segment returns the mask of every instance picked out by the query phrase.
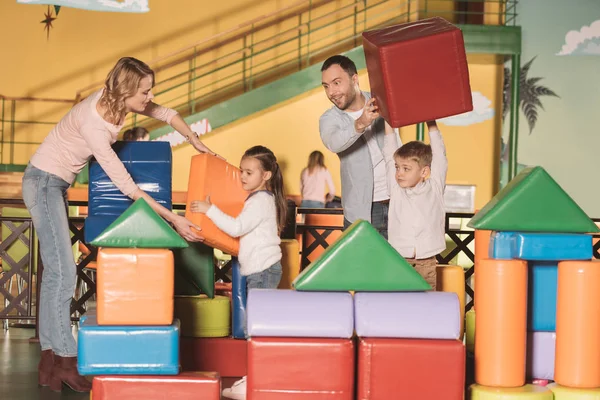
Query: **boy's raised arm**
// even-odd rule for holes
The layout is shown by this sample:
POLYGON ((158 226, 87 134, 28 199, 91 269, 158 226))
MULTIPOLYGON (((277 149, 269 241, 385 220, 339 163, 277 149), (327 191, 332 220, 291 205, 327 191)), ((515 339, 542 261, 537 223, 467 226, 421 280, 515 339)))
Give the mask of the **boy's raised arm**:
POLYGON ((434 179, 438 183, 441 188, 445 187, 447 172, 448 168, 448 164, 444 142, 441 133, 438 128, 436 121, 428 121, 427 123, 432 151, 431 179, 434 179))
POLYGON ((396 167, 394 158, 394 154, 398 148, 396 143, 399 143, 402 147, 402 143, 397 132, 385 121, 385 130, 383 154, 386 165, 386 174, 388 189, 390 193, 397 187, 395 176, 396 172, 396 167))

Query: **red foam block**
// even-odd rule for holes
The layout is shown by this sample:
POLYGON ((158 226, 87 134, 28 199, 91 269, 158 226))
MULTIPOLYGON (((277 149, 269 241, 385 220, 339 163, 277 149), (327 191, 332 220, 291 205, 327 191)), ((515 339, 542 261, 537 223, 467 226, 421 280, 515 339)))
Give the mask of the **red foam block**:
POLYGON ((247 341, 229 337, 219 338, 196 338, 180 337, 180 360, 183 371, 215 371, 222 377, 241 377, 247 375, 247 341))
POLYGON ((358 347, 358 371, 357 375, 358 387, 357 400, 387 400, 391 398, 404 399, 435 400, 462 400, 465 386, 465 348, 461 341, 453 340, 399 339, 376 338, 366 338, 360 340, 358 347))
POLYGON ((382 117, 394 128, 468 112, 473 109, 467 62, 463 38, 461 30, 441 17, 427 19, 365 32, 363 34, 363 43, 372 96, 377 100, 382 117))
POLYGON ((128 400, 132 399, 159 400, 165 399, 167 392, 169 398, 180 400, 219 400, 221 393, 221 383, 219 375, 213 372, 186 372, 176 376, 98 376, 93 378, 92 391, 94 400, 128 400))
POLYGON ((283 400, 287 399, 302 400, 326 399, 335 400, 354 400, 354 375, 355 347, 353 341, 348 339, 290 338, 251 338, 248 342, 248 361, 247 400, 283 400))

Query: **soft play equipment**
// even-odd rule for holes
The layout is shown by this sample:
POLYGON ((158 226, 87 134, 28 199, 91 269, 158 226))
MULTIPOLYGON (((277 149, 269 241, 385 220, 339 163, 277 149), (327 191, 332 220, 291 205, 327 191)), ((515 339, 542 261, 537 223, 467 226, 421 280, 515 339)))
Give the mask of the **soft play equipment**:
POLYGON ((182 337, 180 350, 181 366, 184 371, 217 371, 221 377, 241 377, 247 375, 247 342, 230 337, 216 338, 194 338, 182 337))
POLYGON ((396 128, 420 122, 438 119, 471 111, 473 108, 466 54, 461 30, 441 17, 437 17, 363 32, 363 44, 371 91, 377 102, 381 115, 391 126, 396 128), (435 61, 427 61, 427 56, 435 53, 435 61))
POLYGON ((550 383, 547 387, 554 395, 553 400, 596 400, 600 398, 600 388, 586 389, 566 387, 567 386, 562 386, 556 383, 550 383))
POLYGON ((138 376, 95 376, 92 383, 93 400, 129 400, 133 399, 156 400, 164 400, 167 393, 169 398, 175 398, 179 400, 220 400, 221 392, 220 375, 214 372, 185 372, 175 376, 158 377, 138 376))
POLYGON ((463 267, 454 265, 438 265, 436 268, 436 291, 443 292, 451 292, 457 294, 459 302, 460 322, 459 339, 462 340, 464 332, 465 306, 466 299, 465 282, 465 273, 463 267))
POLYGON ((590 260, 592 257, 592 236, 583 234, 520 233, 518 232, 495 232, 491 235, 490 248, 490 258, 504 259, 511 259, 513 258, 534 261, 571 260, 590 260))
POLYGON ((464 393, 465 369, 465 349, 463 344, 457 340, 428 340, 406 339, 360 338, 358 346, 358 361, 357 376, 358 392, 357 399, 379 400, 398 399, 415 399, 432 400, 436 399, 453 400, 462 400, 464 393))
POLYGON ((175 269, 184 282, 176 283, 175 290, 175 294, 182 295, 196 295, 202 293, 211 298, 215 296, 214 279, 214 270, 215 266, 214 255, 214 250, 208 246, 200 242, 188 242, 190 247, 174 250, 175 269))
POLYGON ((357 220, 331 245, 294 280, 293 285, 296 290, 303 291, 419 291, 431 290, 430 286, 415 270, 375 229, 371 224, 363 220, 357 220))
POLYGON ((600 232, 600 230, 574 201, 542 167, 531 167, 523 170, 499 192, 471 219, 468 226, 477 229, 501 231, 539 232, 560 233, 591 233, 600 232))
POLYGON ((188 337, 224 337, 229 335, 231 327, 231 307, 229 298, 224 296, 215 296, 211 299, 204 295, 196 296, 175 296, 175 318, 179 319, 181 328, 181 335, 188 337))
POLYGON ((527 310, 527 262, 520 260, 508 260, 482 259, 479 264, 475 276, 475 302, 477 309, 475 324, 476 339, 475 344, 475 381, 480 385, 500 387, 516 387, 525 385, 527 310), (504 331, 508 334, 499 334, 504 331))
POLYGON ((554 400, 553 393, 549 388, 537 385, 528 384, 520 387, 502 388, 483 386, 478 384, 474 384, 469 387, 467 398, 471 400, 506 400, 510 399, 521 400, 554 400))
POLYGON ((554 262, 533 262, 529 263, 529 268, 528 285, 529 289, 528 304, 528 329, 531 331, 537 331, 556 332, 556 312, 557 296, 558 274, 558 265, 555 260, 554 262))
POLYGON ((245 339, 246 337, 246 309, 247 293, 246 278, 240 272, 240 267, 238 259, 235 256, 232 261, 232 334, 234 338, 245 339))
POLYGON ((199 154, 192 157, 189 180, 185 217, 202 228, 200 233, 205 239, 205 243, 210 246, 232 255, 237 255, 239 248, 239 239, 231 237, 219 229, 204 213, 194 213, 190 211, 191 202, 195 200, 206 200, 206 196, 210 196, 210 201, 226 214, 235 217, 241 212, 248 194, 242 187, 239 168, 234 166, 219 158, 208 154, 199 154))
POLYGON ((528 332, 527 349, 527 377, 533 379, 554 380, 555 351, 556 341, 556 332, 528 332))
POLYGON ((101 326, 97 324, 96 318, 94 314, 81 317, 78 335, 78 372, 83 375, 176 375, 179 371, 179 324, 177 320, 169 326, 101 326))
POLYGON ((558 286, 556 320, 556 341, 555 380, 559 385, 576 388, 600 388, 600 261, 563 261, 558 263, 558 286))
MULTIPOLYGON (((172 157, 170 145, 166 142, 127 142, 119 141, 114 144, 113 148, 136 184, 159 203, 170 210, 172 206, 172 157)), ((131 199, 123 194, 114 184, 94 157, 89 163, 88 210, 88 216, 85 221, 84 237, 86 242, 90 243, 133 203, 131 199)))
POLYGON ((456 293, 436 292, 416 292, 394 293, 359 292, 354 295, 355 324, 356 334, 360 337, 399 338, 441 339, 458 339, 460 335, 460 305, 456 293))
POLYGON ((262 337, 248 339, 248 346, 247 398, 253 400, 280 400, 308 398, 324 398, 336 400, 352 400, 354 396, 354 381, 355 349, 354 342, 350 339, 316 338, 273 338, 262 337))
POLYGON ((173 304, 174 272, 173 255, 171 251, 166 249, 131 249, 101 248, 98 253, 97 270, 97 321, 99 325, 170 325, 173 321, 173 304))
POLYGON ((297 277, 300 272, 300 256, 299 258, 300 248, 298 240, 294 239, 282 239, 281 242, 282 258, 281 262, 282 266, 282 275, 278 289, 291 289, 293 280, 297 277))
POLYGON ((474 308, 465 313, 465 338, 466 350, 470 353, 474 353, 475 349, 475 318, 476 314, 474 308))
POLYGON ((143 198, 137 200, 118 217, 90 243, 97 247, 142 248, 183 248, 188 247, 188 243, 163 219, 153 210, 143 198))
POLYGON ((354 308, 352 295, 347 292, 301 292, 292 290, 270 289, 252 289, 248 294, 247 306, 248 330, 248 336, 253 337, 261 336, 266 337, 312 337, 351 338, 354 330, 354 308))

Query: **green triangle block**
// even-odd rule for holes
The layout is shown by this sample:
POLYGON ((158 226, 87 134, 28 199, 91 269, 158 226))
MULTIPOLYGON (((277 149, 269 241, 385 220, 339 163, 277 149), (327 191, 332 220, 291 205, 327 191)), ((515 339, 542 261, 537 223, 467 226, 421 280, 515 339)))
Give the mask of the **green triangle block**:
POLYGON ((215 266, 214 259, 214 249, 202 243, 197 243, 191 242, 187 248, 173 250, 175 269, 175 295, 198 295, 200 292, 206 294, 208 298, 214 298, 215 293, 214 284, 214 270, 215 266))
POLYGON ((485 205, 469 222, 468 226, 476 229, 502 231, 573 233, 589 233, 600 232, 596 225, 576 203, 543 168, 538 166, 524 169, 485 205))
POLYGON ((377 231, 371 224, 363 220, 357 220, 332 244, 296 278, 292 284, 297 291, 366 291, 377 292, 424 291, 431 290, 430 286, 416 271, 377 231))
POLYGON ((97 237, 90 243, 97 247, 140 248, 183 248, 188 247, 188 243, 161 217, 153 210, 143 198, 137 200, 128 208, 110 225, 97 237))

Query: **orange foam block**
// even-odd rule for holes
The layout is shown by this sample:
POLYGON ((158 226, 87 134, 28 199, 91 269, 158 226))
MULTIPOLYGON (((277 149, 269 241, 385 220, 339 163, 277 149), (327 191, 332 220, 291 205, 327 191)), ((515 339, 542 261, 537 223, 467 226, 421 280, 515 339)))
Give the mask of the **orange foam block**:
POLYGON ((242 210, 249 193, 242 188, 239 168, 215 156, 207 154, 200 154, 192 157, 188 188, 185 217, 202 228, 200 233, 205 239, 205 243, 228 254, 237 255, 239 250, 239 238, 233 238, 222 231, 203 213, 191 213, 190 208, 191 202, 195 200, 205 200, 209 195, 211 203, 215 205, 222 211, 230 216, 237 217, 242 210))
POLYGON ((527 311, 527 281, 528 277, 527 262, 522 260, 511 260, 481 259, 476 267, 475 280, 476 284, 475 299, 477 314, 475 321, 476 338, 475 343, 475 380, 479 385, 498 387, 516 387, 525 385, 526 369, 527 311))
POLYGON ((559 385, 577 388, 595 388, 600 387, 600 261, 565 261, 558 264, 558 278, 556 332, 556 347, 554 379, 559 385))
POLYGON ((101 248, 98 253, 97 266, 97 320, 99 325, 169 325, 173 323, 174 298, 174 259, 171 251, 164 249, 118 248, 101 248))

